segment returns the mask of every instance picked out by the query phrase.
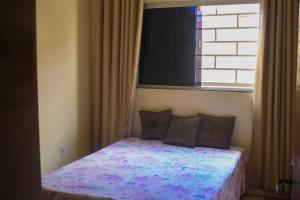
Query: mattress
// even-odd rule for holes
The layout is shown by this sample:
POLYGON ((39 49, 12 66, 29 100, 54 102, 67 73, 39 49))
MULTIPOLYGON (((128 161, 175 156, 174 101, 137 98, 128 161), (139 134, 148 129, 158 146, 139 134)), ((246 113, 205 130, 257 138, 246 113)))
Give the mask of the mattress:
POLYGON ((190 148, 168 145, 164 144, 160 141, 148 140, 141 140, 137 138, 127 138, 83 158, 57 170, 43 177, 42 182, 43 200, 87 200, 110 199, 135 199, 140 200, 161 199, 159 200, 169 199, 174 200, 178 199, 217 200, 238 200, 245 189, 245 165, 243 153, 240 149, 220 150, 222 149, 204 148, 200 147, 190 148))

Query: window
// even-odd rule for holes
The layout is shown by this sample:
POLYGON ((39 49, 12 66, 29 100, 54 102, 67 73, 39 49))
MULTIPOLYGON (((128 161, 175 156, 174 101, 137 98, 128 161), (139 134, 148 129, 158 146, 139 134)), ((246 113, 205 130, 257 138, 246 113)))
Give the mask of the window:
POLYGON ((248 88, 252 88, 255 80, 255 72, 258 50, 259 28, 259 4, 233 4, 231 5, 208 5, 193 7, 146 9, 144 15, 139 76, 139 83, 149 85, 175 85, 184 86, 199 85, 203 87, 248 88))
POLYGON ((139 77, 139 84, 162 85, 179 85, 184 86, 191 85, 195 85, 195 61, 196 39, 197 9, 196 7, 185 7, 181 8, 170 8, 146 9, 144 13, 143 27, 140 62, 139 77))
POLYGON ((234 5, 198 6, 197 10, 197 40, 195 64, 196 72, 196 83, 202 86, 227 87, 253 87, 255 79, 255 73, 258 49, 259 29, 259 4, 236 4, 234 5))

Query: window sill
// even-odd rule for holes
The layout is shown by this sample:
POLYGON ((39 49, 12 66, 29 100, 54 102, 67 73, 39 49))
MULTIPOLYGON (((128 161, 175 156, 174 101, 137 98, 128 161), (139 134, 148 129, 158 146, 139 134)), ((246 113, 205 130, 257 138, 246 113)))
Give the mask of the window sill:
POLYGON ((212 87, 194 86, 177 86, 159 85, 147 85, 139 84, 138 83, 137 88, 154 89, 161 89, 180 90, 190 90, 207 91, 226 92, 234 92, 249 93, 253 93, 253 88, 238 88, 220 87, 212 87))

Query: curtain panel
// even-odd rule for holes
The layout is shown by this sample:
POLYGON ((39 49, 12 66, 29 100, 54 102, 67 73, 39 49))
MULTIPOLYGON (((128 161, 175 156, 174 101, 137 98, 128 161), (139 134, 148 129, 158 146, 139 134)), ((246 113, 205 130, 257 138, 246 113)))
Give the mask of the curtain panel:
POLYGON ((92 141, 94 150, 104 147, 118 140, 123 138, 126 134, 130 125, 131 117, 133 111, 136 86, 137 74, 141 36, 142 23, 144 3, 143 0, 91 0, 91 68, 92 108, 93 115, 92 126, 92 141))
POLYGON ((274 193, 276 184, 279 179, 290 177, 291 147, 291 140, 295 100, 296 73, 297 63, 297 47, 298 17, 298 0, 261 0, 261 22, 260 45, 254 99, 254 133, 251 153, 248 168, 248 187, 253 188, 259 188, 269 192, 274 193))

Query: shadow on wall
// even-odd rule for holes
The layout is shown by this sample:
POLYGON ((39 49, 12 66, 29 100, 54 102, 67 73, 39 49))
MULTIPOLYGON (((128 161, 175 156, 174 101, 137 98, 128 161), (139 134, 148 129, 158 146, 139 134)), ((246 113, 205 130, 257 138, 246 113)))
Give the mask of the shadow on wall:
POLYGON ((77 94, 78 100, 77 105, 78 113, 78 133, 82 133, 86 135, 85 136, 84 141, 78 140, 78 147, 77 152, 79 156, 83 152, 92 152, 91 135, 91 95, 90 66, 90 4, 90 0, 77 0, 77 35, 77 60, 78 66, 77 73, 77 94), (82 145, 83 142, 86 145, 82 145))

